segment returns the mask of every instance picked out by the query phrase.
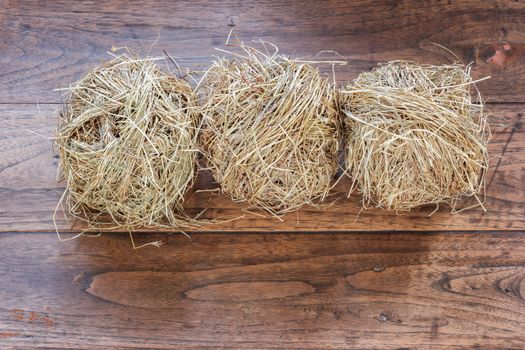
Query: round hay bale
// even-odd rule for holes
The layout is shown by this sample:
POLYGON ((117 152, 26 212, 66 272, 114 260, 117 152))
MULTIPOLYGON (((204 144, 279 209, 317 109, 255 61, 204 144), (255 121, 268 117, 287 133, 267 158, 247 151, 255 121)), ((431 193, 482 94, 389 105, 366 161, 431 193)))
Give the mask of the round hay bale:
POLYGON ((231 58, 222 58, 214 62, 197 87, 203 99, 203 128, 200 144, 207 165, 224 193, 236 201, 246 201, 253 207, 260 208, 274 215, 279 215, 298 209, 305 204, 316 206, 328 195, 332 185, 332 180, 338 169, 338 149, 340 141, 340 118, 333 85, 311 65, 292 60, 277 54, 266 54, 241 44, 242 53, 231 58))
POLYGON ((363 195, 364 207, 372 203, 381 208, 398 211, 406 211, 421 205, 430 204, 448 203, 454 212, 461 196, 476 196, 478 206, 483 204, 476 195, 483 188, 485 175, 488 165, 487 145, 490 131, 480 103, 472 103, 470 88, 473 83, 470 74, 470 68, 458 64, 438 66, 416 64, 408 62, 395 61, 380 66, 370 72, 362 73, 342 94, 342 108, 345 115, 347 172, 353 179, 352 191, 356 187, 363 195))
POLYGON ((141 59, 130 53, 118 56, 110 62, 88 73, 69 89, 69 99, 60 117, 56 140, 60 156, 60 164, 66 183, 66 193, 70 214, 87 222, 91 228, 139 227, 148 226, 154 227, 179 228, 194 226, 194 222, 183 213, 183 203, 186 192, 192 186, 196 173, 196 138, 199 115, 193 90, 186 81, 164 73, 157 67, 154 59, 141 59))

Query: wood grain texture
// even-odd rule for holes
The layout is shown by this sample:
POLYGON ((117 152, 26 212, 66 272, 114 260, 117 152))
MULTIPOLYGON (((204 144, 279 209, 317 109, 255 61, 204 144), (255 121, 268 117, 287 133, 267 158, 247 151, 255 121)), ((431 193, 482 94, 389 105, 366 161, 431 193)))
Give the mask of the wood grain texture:
POLYGON ((49 234, 0 234, 3 255, 0 271, 0 345, 2 349, 39 347, 56 348, 125 349, 138 348, 164 349, 168 348, 289 349, 390 349, 394 348, 415 349, 522 349, 525 339, 525 232, 497 232, 482 234, 403 234, 194 234, 195 245, 181 235, 136 234, 137 241, 161 239, 167 242, 162 247, 132 251, 127 234, 111 234, 61 243, 49 234))
POLYGON ((92 1, 88 2, 3 0, 0 10, 0 102, 9 103, 60 102, 60 97, 54 88, 67 86, 79 78, 82 73, 108 58, 107 52, 113 46, 127 46, 156 55, 163 49, 182 59, 181 65, 194 69, 207 67, 215 48, 224 45, 229 30, 233 27, 245 42, 261 38, 278 44, 282 51, 297 56, 314 55, 323 50, 335 50, 348 59, 349 64, 337 70, 337 77, 341 81, 353 79, 362 71, 370 69, 379 62, 400 59, 413 60, 424 63, 447 63, 455 59, 453 55, 438 47, 433 42, 447 47, 467 63, 474 62, 473 71, 476 78, 492 75, 492 80, 480 83, 481 92, 488 101, 525 102, 525 35, 525 3, 511 0, 485 1, 464 0, 460 1, 346 1, 342 0, 289 2, 263 0, 245 1, 92 1))
MULTIPOLYGON (((355 219, 360 209, 360 196, 356 194, 347 199, 350 183, 348 179, 341 181, 335 189, 333 199, 336 204, 323 210, 306 207, 297 213, 288 214, 282 221, 272 217, 264 217, 244 212, 245 203, 234 203, 227 197, 211 192, 198 192, 198 190, 217 188, 208 172, 203 172, 199 178, 192 196, 188 199, 186 207, 189 213, 197 214, 207 207, 204 217, 211 219, 230 219, 245 215, 240 219, 230 222, 208 225, 200 230, 207 231, 285 231, 412 230, 525 230, 525 143, 522 112, 522 104, 499 104, 488 106, 494 133, 489 149, 492 158, 488 181, 487 213, 478 208, 451 216, 449 207, 442 207, 439 212, 429 217, 434 207, 425 207, 400 215, 376 209, 365 210, 355 219)), ((52 220, 53 212, 63 192, 63 183, 55 182, 58 159, 53 156, 50 140, 44 137, 52 137, 56 123, 55 105, 0 105, 0 121, 3 126, 0 132, 0 231, 53 231, 54 227, 52 220)), ((59 212, 58 225, 62 231, 77 231, 85 228, 80 224, 65 221, 63 213, 59 212)), ((475 201, 469 200, 464 205, 472 205, 475 201)))
MULTIPOLYGON (((3 0, 0 7, 0 245, 0 349, 173 349, 523 349, 525 342, 525 146, 523 119, 525 100, 525 3, 517 1, 345 1, 341 0, 288 2, 261 0, 239 1, 28 1, 3 0), (334 205, 322 211, 307 208, 287 216, 284 221, 247 214, 240 220, 208 226, 202 230, 231 233, 191 233, 196 245, 180 234, 135 233, 136 244, 162 240, 162 247, 132 250, 128 234, 115 233, 60 242, 53 233, 52 213, 64 189, 55 179, 57 163, 51 147, 60 95, 52 89, 70 85, 87 70, 105 60, 112 46, 130 46, 145 54, 158 38, 150 54, 159 55, 163 49, 180 58, 181 65, 194 69, 203 69, 233 27, 244 41, 261 38, 278 44, 283 52, 299 56, 311 55, 330 48, 347 57, 349 64, 335 70, 341 83, 384 60, 407 59, 425 63, 449 63, 454 57, 431 43, 444 45, 472 64, 474 77, 493 76, 479 86, 488 103, 494 135, 489 147, 492 158, 488 181, 487 213, 478 209, 452 216, 445 207, 429 218, 430 206, 399 216, 380 210, 366 210, 355 220, 359 209, 358 196, 346 197, 349 181, 342 181, 335 190, 334 205)), ((188 211, 196 213, 207 206, 206 218, 233 218, 243 214, 242 205, 208 192, 194 192, 187 203, 188 211)), ((84 226, 65 221, 60 211, 58 225, 61 232, 78 232, 84 226)), ((202 173, 194 190, 216 187, 208 174, 202 173)))

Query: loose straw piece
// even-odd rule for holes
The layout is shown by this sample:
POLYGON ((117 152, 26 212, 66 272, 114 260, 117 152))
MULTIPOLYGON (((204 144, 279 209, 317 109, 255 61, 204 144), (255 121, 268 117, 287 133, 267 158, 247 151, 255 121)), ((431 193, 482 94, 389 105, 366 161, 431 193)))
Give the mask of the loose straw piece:
POLYGON ((279 54, 275 46, 264 42, 264 53, 241 43, 239 53, 227 52, 231 57, 218 59, 207 71, 198 86, 203 103, 203 130, 200 144, 207 165, 216 180, 221 186, 222 191, 237 201, 245 201, 276 216, 295 210, 306 204, 316 206, 327 196, 331 188, 331 182, 338 168, 337 155, 339 144, 340 123, 334 87, 311 65, 293 60, 279 54), (276 50, 273 54, 267 51, 270 46, 276 50))
POLYGON ((484 187, 486 171, 488 167, 487 145, 490 133, 481 100, 478 104, 471 101, 470 87, 475 86, 470 74, 470 67, 457 64, 438 66, 413 64, 409 62, 396 61, 382 65, 370 72, 360 74, 353 84, 342 91, 342 108, 344 112, 347 135, 346 140, 347 172, 353 179, 352 191, 356 187, 363 195, 363 205, 367 206, 372 203, 381 208, 398 211, 406 211, 421 205, 430 204, 448 203, 454 212, 461 196, 476 196, 479 205, 483 206, 477 195, 484 187))
POLYGON ((153 59, 141 59, 129 52, 90 72, 78 82, 69 88, 69 100, 61 114, 56 140, 60 156, 60 165, 66 184, 66 200, 69 213, 76 218, 86 222, 91 229, 135 228, 140 227, 179 228, 194 227, 197 223, 183 213, 183 203, 186 192, 192 186, 196 173, 196 140, 199 117, 195 96, 191 87, 186 81, 166 74, 159 70, 153 59))

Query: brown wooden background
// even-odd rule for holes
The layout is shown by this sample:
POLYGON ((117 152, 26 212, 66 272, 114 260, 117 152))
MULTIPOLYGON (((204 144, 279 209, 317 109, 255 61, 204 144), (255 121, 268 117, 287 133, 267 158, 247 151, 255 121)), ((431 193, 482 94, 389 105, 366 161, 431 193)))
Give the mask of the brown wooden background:
MULTIPOLYGON (((9 348, 297 348, 517 348, 525 348, 525 144, 523 118, 525 98, 525 3, 518 1, 197 1, 96 1, 76 2, 0 1, 0 288, 0 348, 9 348), (51 217, 64 186, 54 181, 57 163, 47 137, 52 137, 62 96, 52 89, 69 85, 90 68, 106 60, 112 46, 129 46, 145 54, 152 46, 151 56, 166 50, 184 66, 194 69, 204 69, 233 27, 244 41, 261 38, 279 45, 281 51, 296 56, 312 56, 324 49, 335 50, 348 59, 348 65, 335 70, 341 84, 382 61, 405 59, 434 64, 451 62, 453 56, 432 43, 448 47, 466 62, 473 62, 474 77, 493 76, 479 85, 493 124, 492 159, 487 188, 487 212, 478 209, 452 216, 446 207, 429 218, 430 207, 399 215, 368 209, 357 218, 359 196, 346 197, 349 181, 342 181, 336 189, 334 205, 322 211, 308 208, 284 217, 284 221, 247 214, 241 220, 209 226, 192 234, 195 245, 181 235, 165 233, 136 234, 137 241, 164 240, 165 246, 132 251, 128 235, 115 233, 61 243, 56 238, 51 217)), ((241 205, 208 192, 193 194, 188 209, 195 212, 207 206, 207 217, 233 218, 243 214, 241 205)), ((59 217, 58 225, 62 232, 77 232, 84 227, 59 217)), ((197 188, 211 188, 215 186, 207 174, 201 174, 197 188)))

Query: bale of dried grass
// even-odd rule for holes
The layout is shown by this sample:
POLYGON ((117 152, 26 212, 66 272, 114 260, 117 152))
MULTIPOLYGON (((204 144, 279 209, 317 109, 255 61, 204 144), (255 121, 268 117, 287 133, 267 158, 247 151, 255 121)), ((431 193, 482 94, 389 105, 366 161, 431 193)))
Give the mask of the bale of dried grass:
POLYGON ((470 90, 472 86, 479 95, 470 74, 470 67, 457 64, 437 66, 395 61, 380 66, 372 71, 360 74, 356 80, 342 92, 342 109, 345 115, 347 172, 353 179, 352 189, 357 188, 363 195, 364 208, 372 203, 378 207, 390 210, 405 211, 421 205, 435 204, 437 209, 440 203, 448 203, 454 212, 461 196, 475 196, 478 206, 484 201, 476 196, 484 187, 484 180, 488 165, 487 145, 490 133, 481 102, 473 103, 470 90))
POLYGON ((90 228, 103 229, 147 227, 174 228, 185 228, 194 226, 196 222, 183 213, 183 203, 187 190, 192 186, 196 173, 196 139, 199 117, 195 94, 187 82, 174 76, 163 73, 156 64, 154 59, 141 59, 131 52, 127 52, 90 72, 69 88, 69 98, 60 117, 56 138, 60 159, 60 165, 66 184, 65 196, 70 215, 87 222, 90 228))
POLYGON ((333 85, 324 77, 312 65, 280 55, 276 47, 267 43, 262 43, 264 50, 260 51, 241 43, 239 53, 228 52, 229 56, 215 61, 202 78, 197 89, 202 99, 203 130, 200 143, 206 164, 221 187, 222 191, 236 201, 247 202, 252 207, 262 209, 276 216, 295 210, 306 204, 316 206, 329 194, 332 180, 338 169, 337 154, 340 141, 340 119, 333 85), (267 47, 272 46, 273 53, 268 53, 267 47))

